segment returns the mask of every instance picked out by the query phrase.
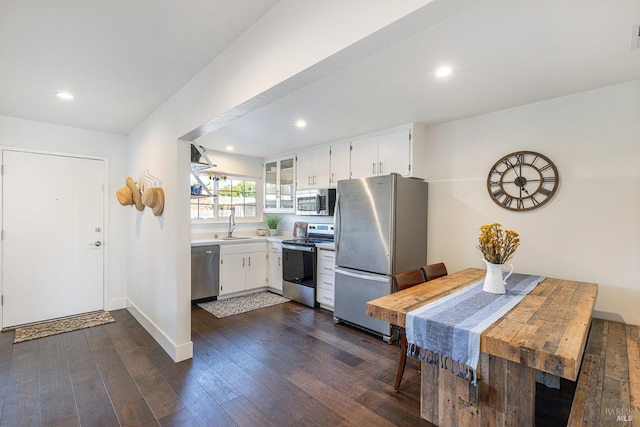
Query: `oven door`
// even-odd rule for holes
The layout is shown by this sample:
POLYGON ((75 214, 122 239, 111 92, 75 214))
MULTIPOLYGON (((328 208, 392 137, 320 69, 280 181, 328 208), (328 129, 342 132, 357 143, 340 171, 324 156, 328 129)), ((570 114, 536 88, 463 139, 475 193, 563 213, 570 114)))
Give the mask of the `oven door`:
POLYGON ((315 276, 316 270, 316 254, 314 246, 307 246, 287 244, 282 243, 283 269, 283 281, 294 283, 313 288, 316 286, 315 276))

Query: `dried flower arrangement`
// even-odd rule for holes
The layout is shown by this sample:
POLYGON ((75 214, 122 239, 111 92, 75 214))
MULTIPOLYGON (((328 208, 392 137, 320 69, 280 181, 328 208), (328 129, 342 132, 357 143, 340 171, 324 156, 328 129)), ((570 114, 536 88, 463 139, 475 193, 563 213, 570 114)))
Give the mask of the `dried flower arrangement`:
POLYGON ((520 243, 519 234, 512 230, 503 230, 500 223, 484 224, 480 227, 481 233, 478 239, 479 243, 477 247, 482 253, 485 260, 493 264, 504 264, 513 256, 520 243))

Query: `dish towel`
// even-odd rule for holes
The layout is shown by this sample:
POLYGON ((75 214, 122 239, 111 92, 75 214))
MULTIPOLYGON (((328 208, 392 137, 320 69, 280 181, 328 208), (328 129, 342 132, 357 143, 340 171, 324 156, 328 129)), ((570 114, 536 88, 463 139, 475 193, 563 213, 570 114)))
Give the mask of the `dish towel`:
POLYGON ((420 353, 416 355, 422 360, 427 359, 428 363, 440 363, 442 368, 447 368, 449 363, 454 374, 454 364, 457 364, 458 375, 469 378, 476 384, 477 379, 475 374, 480 354, 480 339, 481 333, 513 308, 546 277, 513 273, 506 281, 506 294, 499 295, 482 291, 484 279, 429 304, 407 313, 406 320, 406 332, 409 349, 416 348, 412 344, 420 348, 420 353))

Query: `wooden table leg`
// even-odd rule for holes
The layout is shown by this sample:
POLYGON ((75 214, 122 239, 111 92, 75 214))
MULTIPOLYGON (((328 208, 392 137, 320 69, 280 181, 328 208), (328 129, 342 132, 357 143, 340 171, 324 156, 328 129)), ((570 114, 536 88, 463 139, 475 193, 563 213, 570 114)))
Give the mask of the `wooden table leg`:
POLYGON ((421 417, 439 426, 478 426, 482 425, 505 426, 535 426, 535 371, 531 367, 482 353, 478 369, 480 378, 476 387, 468 380, 451 373, 450 364, 446 369, 437 364, 422 362, 421 387, 421 417))

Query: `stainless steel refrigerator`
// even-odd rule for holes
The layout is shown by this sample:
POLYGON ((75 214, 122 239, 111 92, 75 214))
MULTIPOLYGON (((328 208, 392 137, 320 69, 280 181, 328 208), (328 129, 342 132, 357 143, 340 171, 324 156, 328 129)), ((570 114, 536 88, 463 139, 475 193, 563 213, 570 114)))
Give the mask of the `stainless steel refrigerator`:
POLYGON ((427 212, 428 184, 421 180, 402 177, 396 174, 384 176, 339 181, 337 187, 337 198, 334 218, 336 250, 334 322, 343 321, 380 335, 387 342, 394 340, 390 324, 367 316, 365 310, 366 302, 388 294, 392 292, 391 274, 421 267, 426 264, 427 246, 427 212))

